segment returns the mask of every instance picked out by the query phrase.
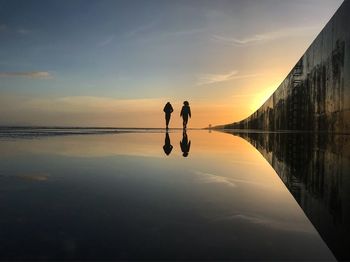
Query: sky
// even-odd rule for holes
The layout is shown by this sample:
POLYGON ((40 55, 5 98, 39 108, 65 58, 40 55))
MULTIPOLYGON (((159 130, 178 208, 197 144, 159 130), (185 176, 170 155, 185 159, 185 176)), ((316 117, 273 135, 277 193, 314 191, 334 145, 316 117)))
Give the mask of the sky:
POLYGON ((0 0, 0 125, 63 126, 146 127, 161 127, 165 125, 163 109, 166 102, 170 101, 174 108, 170 127, 181 127, 180 111, 184 100, 189 100, 192 112, 189 127, 202 127, 235 122, 245 118, 258 109, 280 84, 342 3, 342 0, 183 0, 174 1, 160 0, 138 1, 96 0, 0 0))

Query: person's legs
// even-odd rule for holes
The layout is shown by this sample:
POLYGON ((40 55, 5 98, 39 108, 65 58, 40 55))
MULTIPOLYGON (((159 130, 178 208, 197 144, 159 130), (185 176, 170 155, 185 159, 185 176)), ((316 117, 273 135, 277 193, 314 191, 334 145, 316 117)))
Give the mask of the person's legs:
POLYGON ((166 123, 166 127, 168 130, 168 126, 170 121, 170 114, 165 116, 166 123))
POLYGON ((189 118, 185 117, 183 119, 183 128, 186 129, 187 125, 188 119, 189 118))

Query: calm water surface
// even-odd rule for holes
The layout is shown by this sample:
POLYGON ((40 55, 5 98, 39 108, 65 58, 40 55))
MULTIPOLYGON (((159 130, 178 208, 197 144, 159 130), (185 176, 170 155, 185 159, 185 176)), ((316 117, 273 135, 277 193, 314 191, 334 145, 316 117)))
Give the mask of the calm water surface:
POLYGON ((184 138, 182 131, 171 131, 168 136, 160 131, 58 136, 54 135, 40 136, 0 136, 0 259, 78 259, 104 259, 219 260, 335 260, 333 254, 274 169, 260 152, 242 137, 224 133, 189 130, 184 138))

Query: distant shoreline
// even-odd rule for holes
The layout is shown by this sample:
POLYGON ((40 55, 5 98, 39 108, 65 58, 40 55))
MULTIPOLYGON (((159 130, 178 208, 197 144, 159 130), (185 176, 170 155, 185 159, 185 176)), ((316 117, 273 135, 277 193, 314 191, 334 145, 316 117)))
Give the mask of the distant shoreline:
MULTIPOLYGON (((177 131, 176 132, 182 131, 182 128, 172 128, 167 130, 164 128, 133 128, 99 127, 50 127, 18 126, 15 127, 11 126, 4 127, 0 127, 0 139, 15 139, 38 138, 59 136, 80 135, 107 135, 131 133, 164 133, 168 131, 171 132, 177 131)), ((190 128, 186 130, 204 130, 197 128, 190 128)))
MULTIPOLYGON (((157 127, 153 128, 145 127, 92 127, 84 127, 64 126, 0 126, 0 130, 15 129, 31 129, 29 130, 38 129, 49 130, 47 129, 65 130, 69 129, 73 130, 77 129, 82 130, 87 130, 91 129, 98 130, 165 130, 165 128, 163 127, 157 127)), ((176 127, 172 128, 169 128, 169 130, 181 130, 184 128, 180 127, 176 127)), ((187 128, 187 130, 202 130, 206 128, 204 128, 187 128)))

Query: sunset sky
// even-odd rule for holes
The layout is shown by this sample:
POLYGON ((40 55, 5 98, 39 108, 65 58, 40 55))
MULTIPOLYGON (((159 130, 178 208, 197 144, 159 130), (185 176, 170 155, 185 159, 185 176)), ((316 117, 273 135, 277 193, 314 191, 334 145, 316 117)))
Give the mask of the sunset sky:
POLYGON ((207 0, 160 1, 58 0, 32 1, 0 0, 0 125, 80 126, 149 127, 164 127, 163 107, 167 101, 171 102, 175 110, 171 122, 171 127, 181 127, 179 112, 184 100, 189 100, 193 116, 188 127, 202 127, 239 121, 255 111, 278 86, 341 4, 343 0, 207 0))

